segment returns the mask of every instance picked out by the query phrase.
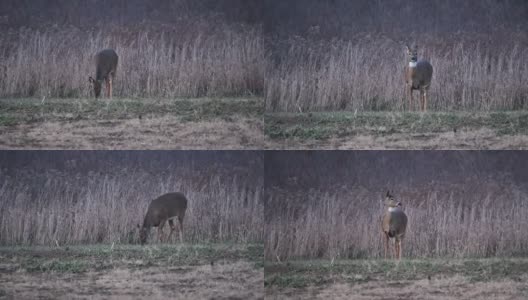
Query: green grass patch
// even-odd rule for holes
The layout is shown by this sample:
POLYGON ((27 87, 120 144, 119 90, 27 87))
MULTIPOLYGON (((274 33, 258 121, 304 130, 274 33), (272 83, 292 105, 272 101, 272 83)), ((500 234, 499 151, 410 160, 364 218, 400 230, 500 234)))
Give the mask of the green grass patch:
POLYGON ((147 245, 143 246, 137 245, 81 245, 60 247, 28 246, 0 247, 0 258, 15 265, 12 270, 22 269, 31 272, 61 272, 78 273, 90 270, 101 270, 123 266, 131 268, 141 268, 153 266, 166 266, 199 265, 219 262, 243 260, 254 262, 257 267, 263 265, 263 244, 214 244, 173 244, 147 245))
POLYGON ((177 117, 182 121, 192 121, 196 122, 204 120, 221 119, 225 121, 232 121, 234 116, 239 116, 251 118, 261 118, 264 110, 262 98, 210 98, 188 99, 114 99, 110 100, 82 99, 46 99, 42 101, 38 99, 27 99, 0 99, 0 126, 10 126, 23 123, 54 121, 103 120, 117 119, 148 118, 168 115, 177 117))
POLYGON ((2 113, 1 115, 0 113, 0 126, 9 126, 16 125, 18 121, 17 120, 14 116, 2 113))
POLYGON ((276 263, 266 262, 264 266, 265 272, 265 286, 281 288, 298 288, 321 285, 336 281, 348 282, 352 284, 370 281, 389 281, 429 279, 450 277, 456 275, 464 276, 471 281, 479 281, 484 282, 505 279, 521 280, 528 275, 528 259, 506 258, 493 258, 489 259, 427 259, 403 260, 399 263, 391 260, 341 260, 332 262, 319 260, 305 261, 292 261, 284 263, 276 263))
POLYGON ((397 133, 422 134, 429 133, 451 132, 487 128, 493 130, 500 135, 528 134, 528 111, 504 112, 475 113, 469 112, 431 112, 427 113, 413 112, 323 112, 299 113, 265 113, 265 134, 272 139, 285 139, 296 138, 304 140, 312 139, 316 140, 347 136, 362 135, 369 135, 382 136, 397 133))
POLYGON ((55 260, 43 261, 38 260, 33 263, 29 262, 24 268, 29 272, 51 272, 74 273, 78 273, 85 272, 88 268, 88 262, 83 261, 79 260, 69 260, 65 261, 54 259, 55 260))

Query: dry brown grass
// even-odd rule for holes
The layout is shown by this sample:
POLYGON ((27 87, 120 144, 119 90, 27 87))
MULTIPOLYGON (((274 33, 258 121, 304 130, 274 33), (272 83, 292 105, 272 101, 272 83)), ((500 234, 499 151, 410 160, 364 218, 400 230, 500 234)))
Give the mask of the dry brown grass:
POLYGON ((356 149, 360 150, 375 149, 424 149, 431 150, 445 149, 449 150, 458 149, 526 149, 528 136, 528 115, 523 111, 503 111, 499 112, 432 112, 427 113, 409 112, 353 112, 281 113, 265 114, 265 130, 267 147, 277 149, 356 149))
MULTIPOLYGON (((402 245, 404 257, 466 257, 511 256, 526 255, 528 248, 528 236, 525 228, 528 224, 528 207, 525 202, 525 193, 515 185, 500 184, 496 180, 474 177, 470 177, 459 183, 443 184, 432 183, 418 186, 398 186, 397 198, 403 202, 404 209, 409 219, 407 233, 402 245)), ((266 221, 265 252, 266 260, 281 260, 299 257, 318 258, 374 258, 383 256, 383 242, 380 219, 384 211, 382 192, 377 192, 362 186, 342 188, 337 185, 331 188, 313 188, 309 190, 296 192, 267 188, 266 221)))
POLYGON ((92 95, 87 76, 95 74, 94 55, 103 48, 114 48, 119 56, 119 63, 114 86, 114 95, 118 97, 167 97, 236 96, 262 93, 265 63, 264 56, 263 38, 258 30, 246 29, 236 29, 224 24, 219 24, 214 31, 207 31, 205 27, 196 24, 191 35, 184 26, 173 25, 129 29, 109 25, 104 30, 100 29, 82 30, 78 28, 57 26, 44 29, 12 29, 1 39, 0 56, 0 97, 84 97, 92 95))
POLYGON ((82 298, 101 299, 143 298, 162 299, 207 299, 211 298, 220 299, 261 299, 264 293, 263 280, 264 275, 261 261, 262 255, 262 245, 206 244, 185 245, 142 246, 130 245, 86 245, 61 248, 53 247, 1 247, 0 252, 0 297, 23 299, 45 298, 62 299, 82 298))
POLYGON ((318 260, 292 261, 287 264, 273 263, 265 264, 265 276, 266 296, 271 299, 419 299, 525 299, 528 294, 528 274, 526 270, 527 260, 523 258, 492 258, 488 259, 443 259, 405 260, 398 262, 383 260, 345 260, 332 263, 318 260))
POLYGON ((183 123, 176 117, 165 116, 152 118, 146 120, 132 119, 127 120, 115 119, 97 121, 93 120, 85 120, 73 122, 63 121, 52 121, 29 124, 23 124, 4 129, 0 139, 0 146, 4 149, 72 149, 112 150, 173 149, 209 150, 244 149, 261 149, 264 144, 263 125, 261 121, 249 118, 236 118, 230 121, 216 120, 183 123))
POLYGON ((508 150, 526 150, 528 143, 528 136, 523 134, 509 135, 497 135, 497 131, 484 128, 475 130, 465 130, 454 134, 452 131, 442 132, 416 133, 411 134, 407 133, 379 134, 368 133, 342 137, 332 137, 324 140, 296 138, 294 137, 279 140, 265 139, 264 143, 267 149, 282 150, 396 150, 508 150))
POLYGON ((263 109, 261 98, 223 98, 219 99, 201 98, 199 99, 114 99, 110 101, 94 101, 94 99, 46 99, 42 101, 35 99, 0 99, 0 106, 6 113, 0 113, 0 147, 7 149, 124 149, 209 149, 260 149, 264 142, 262 113, 263 109))
POLYGON ((188 266, 169 269, 162 267, 153 267, 136 270, 118 268, 110 270, 91 272, 84 274, 56 274, 46 275, 30 273, 14 273, 8 276, 3 276, 2 291, 3 295, 23 299, 32 299, 40 297, 59 299, 85 298, 96 299, 138 299, 146 297, 152 299, 212 299, 262 299, 264 295, 263 280, 263 271, 254 269, 251 263, 243 262, 236 262, 212 266, 208 264, 188 266))
MULTIPOLYGON (((271 111, 287 111, 291 112, 341 110, 402 110, 404 101, 404 66, 408 63, 405 55, 403 41, 397 41, 382 34, 372 36, 363 34, 367 36, 348 41, 334 40, 330 42, 299 38, 288 41, 282 47, 289 50, 280 52, 280 58, 276 68, 269 70, 266 82, 266 110, 271 111)), ((433 66, 434 70, 428 105, 429 110, 447 111, 454 110, 478 110, 483 111, 526 108, 528 89, 525 83, 528 77, 528 50, 520 44, 492 42, 482 38, 476 38, 467 33, 461 37, 457 37, 457 42, 440 43, 433 34, 413 37, 420 46, 419 56, 429 60, 433 66)))
MULTIPOLYGON (((113 172, 91 171, 85 174, 78 171, 65 172, 47 168, 38 172, 35 165, 19 170, 14 174, 4 170, 0 187, 0 244, 5 245, 50 244, 109 243, 113 242, 122 243, 135 242, 137 238, 136 225, 141 224, 148 205, 151 200, 166 192, 181 191, 188 197, 189 203, 184 223, 184 238, 185 242, 230 241, 244 243, 254 241, 262 241, 263 231, 263 205, 261 200, 263 189, 262 181, 250 182, 248 175, 259 171, 246 169, 215 171, 215 165, 209 168, 197 170, 193 166, 194 162, 190 161, 186 164, 176 165, 161 173, 135 167, 133 163, 126 167, 121 167, 113 172)), ((75 166, 82 157, 78 157, 65 164, 75 166)))
MULTIPOLYGON (((323 287, 313 286, 303 290, 298 289, 272 290, 266 291, 266 295, 267 299, 349 299, 351 298, 360 300, 365 299, 416 299, 447 300, 451 299, 455 300, 462 299, 525 299, 527 295, 527 287, 525 283, 518 280, 502 279, 486 282, 474 282, 462 276, 454 276, 431 280, 424 279, 418 280, 398 280, 379 282, 371 282, 356 284, 351 284, 343 282, 338 282, 323 287)), ((526 277, 521 280, 527 280, 526 277)))

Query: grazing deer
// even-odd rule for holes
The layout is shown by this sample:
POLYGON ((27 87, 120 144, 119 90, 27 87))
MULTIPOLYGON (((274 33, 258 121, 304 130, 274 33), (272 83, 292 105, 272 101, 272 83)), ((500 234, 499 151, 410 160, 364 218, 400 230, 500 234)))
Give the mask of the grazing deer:
POLYGON ((183 242, 183 222, 188 202, 185 196, 181 193, 175 192, 177 193, 167 193, 153 200, 150 204, 146 213, 143 224, 140 230, 140 240, 141 244, 145 243, 151 227, 158 227, 158 234, 161 243, 162 241, 164 223, 168 220, 171 230, 167 239, 169 239, 175 229, 173 218, 177 218, 180 224, 179 228, 180 242, 183 242))
POLYGON ((409 101, 409 110, 412 110, 413 104, 413 90, 420 90, 421 111, 426 111, 427 107, 427 93, 430 86, 433 73, 433 68, 431 64, 426 60, 422 60, 418 61, 417 46, 415 45, 412 49, 407 45, 407 52, 409 59, 408 64, 405 69, 406 89, 406 93, 408 93, 409 101))
POLYGON ((100 96, 102 86, 102 82, 105 81, 106 86, 105 88, 108 98, 112 98, 112 83, 115 76, 116 71, 118 63, 118 56, 116 52, 112 49, 104 49, 96 54, 95 58, 96 70, 96 78, 89 76, 89 81, 93 86, 96 99, 100 96))
POLYGON ((382 222, 382 230, 385 236, 385 258, 387 258, 387 253, 389 250, 389 242, 390 238, 395 238, 395 254, 396 258, 401 259, 401 242, 404 237, 407 225, 407 218, 406 214, 402 211, 402 205, 400 201, 396 201, 389 191, 387 191, 385 204, 388 208, 383 217, 382 222))

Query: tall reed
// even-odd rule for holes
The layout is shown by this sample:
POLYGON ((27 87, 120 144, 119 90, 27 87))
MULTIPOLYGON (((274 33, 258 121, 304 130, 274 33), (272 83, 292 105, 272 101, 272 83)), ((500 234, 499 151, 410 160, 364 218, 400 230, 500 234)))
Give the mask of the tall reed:
MULTIPOLYGON (((381 35, 377 37, 362 38, 352 41, 335 40, 328 43, 306 39, 293 39, 286 43, 275 68, 268 71, 266 83, 266 107, 268 111, 285 111, 289 112, 339 110, 403 110, 408 101, 405 95, 404 67, 408 63, 403 44, 381 35)), ((420 57, 429 60, 433 66, 434 70, 429 96, 428 107, 432 110, 448 111, 459 110, 481 111, 522 109, 527 107, 528 95, 528 49, 516 43, 490 45, 488 42, 472 42, 470 38, 466 44, 462 38, 458 43, 441 44, 422 40, 419 46, 420 57)), ((416 90, 415 102, 419 97, 416 90)), ((415 103, 415 110, 419 106, 415 103)))
MULTIPOLYGON (((403 257, 477 257, 526 255, 528 251, 528 206, 525 200, 526 194, 516 186, 501 186, 490 180, 472 178, 458 184, 447 184, 435 183, 419 186, 403 186, 394 192, 403 205, 409 220, 407 231, 403 243, 403 257)), ((360 186, 354 186, 342 190, 336 189, 331 192, 327 189, 317 188, 302 192, 293 192, 280 189, 272 190, 266 188, 267 197, 265 210, 266 220, 265 253, 266 259, 277 260, 296 258, 378 258, 384 255, 384 244, 381 228, 381 218, 385 209, 383 202, 383 191, 377 191, 360 186)))
POLYGON ((0 45, 0 97, 87 97, 93 95, 87 78, 95 73, 94 55, 104 48, 114 48, 119 56, 119 63, 114 86, 114 94, 119 97, 184 97, 257 95, 262 94, 265 64, 263 44, 261 34, 256 30, 238 30, 225 26, 212 33, 196 29, 195 35, 185 34, 176 28, 164 29, 144 29, 137 31, 106 31, 99 29, 86 32, 73 27, 44 30, 20 29, 10 39, 6 37, 0 45))
POLYGON ((193 172, 192 168, 179 166, 178 171, 171 174, 154 174, 147 171, 130 168, 112 173, 94 172, 87 174, 75 174, 54 170, 38 173, 31 169, 26 169, 12 176, 3 176, 4 180, 0 184, 0 245, 53 244, 66 244, 110 242, 137 242, 137 226, 142 223, 144 215, 151 200, 166 192, 181 191, 188 197, 189 204, 184 222, 184 237, 187 242, 257 242, 263 239, 263 208, 262 199, 263 187, 262 182, 249 182, 240 174, 221 176, 210 171, 193 172))

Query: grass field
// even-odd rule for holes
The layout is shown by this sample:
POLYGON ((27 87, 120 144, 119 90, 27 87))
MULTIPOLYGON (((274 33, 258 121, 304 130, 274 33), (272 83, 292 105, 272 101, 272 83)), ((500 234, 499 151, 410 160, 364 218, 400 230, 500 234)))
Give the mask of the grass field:
POLYGON ((262 148, 264 140, 263 129, 263 101, 258 98, 238 98, 162 99, 117 99, 112 100, 78 99, 0 99, 0 147, 4 149, 25 149, 40 148, 63 149, 230 149, 251 149, 262 148))
POLYGON ((486 113, 482 112, 475 113, 467 112, 432 112, 427 113, 413 112, 340 112, 286 113, 265 113, 265 132, 268 148, 283 149, 444 149, 525 149, 528 144, 528 112, 523 111, 486 113))
POLYGON ((132 245, 86 245, 59 247, 46 247, 42 246, 30 247, 0 247, 0 298, 17 299, 63 299, 82 298, 99 299, 103 298, 204 299, 249 299, 264 298, 263 279, 263 244, 204 244, 166 245, 155 244, 146 246, 132 245))
POLYGON ((295 261, 280 263, 265 263, 265 283, 266 297, 270 299, 376 299, 526 299, 528 295, 528 258, 490 258, 488 259, 425 259, 403 260, 399 263, 388 260, 354 260, 322 261, 318 260, 306 261, 295 261))

